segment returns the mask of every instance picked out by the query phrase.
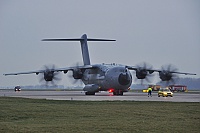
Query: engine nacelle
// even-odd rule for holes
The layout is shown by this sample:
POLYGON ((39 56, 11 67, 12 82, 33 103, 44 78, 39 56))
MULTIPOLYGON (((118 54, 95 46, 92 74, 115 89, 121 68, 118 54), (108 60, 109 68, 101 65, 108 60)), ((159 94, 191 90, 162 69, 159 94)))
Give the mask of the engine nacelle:
POLYGON ((136 77, 139 79, 145 79, 148 73, 146 70, 136 70, 136 77))
POLYGON ((162 72, 159 72, 159 76, 162 81, 168 81, 172 79, 172 73, 164 71, 160 71, 162 72))
POLYGON ((83 72, 79 69, 74 69, 73 72, 73 78, 76 79, 81 79, 83 76, 83 72))
POLYGON ((54 77, 54 71, 47 71, 45 72, 44 73, 44 77, 45 81, 52 81, 54 77))

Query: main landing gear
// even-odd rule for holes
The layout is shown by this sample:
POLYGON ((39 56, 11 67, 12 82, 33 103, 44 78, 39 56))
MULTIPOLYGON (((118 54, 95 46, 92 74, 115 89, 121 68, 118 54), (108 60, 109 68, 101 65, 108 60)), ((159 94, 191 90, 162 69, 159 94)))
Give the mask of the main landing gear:
POLYGON ((123 95, 123 91, 121 90, 117 90, 113 92, 113 95, 121 95, 122 96, 123 95))
POLYGON ((87 91, 89 92, 85 92, 85 95, 95 95, 95 92, 91 92, 87 91))

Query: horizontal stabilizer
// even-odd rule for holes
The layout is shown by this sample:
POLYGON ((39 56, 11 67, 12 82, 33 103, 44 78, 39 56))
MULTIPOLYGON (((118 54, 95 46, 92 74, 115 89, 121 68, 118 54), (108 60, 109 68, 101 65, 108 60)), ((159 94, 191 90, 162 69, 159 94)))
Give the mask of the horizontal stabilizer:
MULTIPOLYGON (((44 39, 41 41, 81 41, 85 39, 83 38, 78 38, 70 39, 66 39, 62 38, 64 39, 60 38, 61 39, 57 38, 59 39, 44 39)), ((88 38, 87 37, 87 41, 115 41, 117 40, 109 39, 94 39, 90 38, 92 39, 88 38)))
POLYGON ((84 65, 90 65, 90 61, 88 47, 87 42, 90 41, 117 41, 113 39, 101 39, 91 38, 87 38, 87 36, 88 35, 84 34, 80 37, 82 38, 69 38, 67 39, 63 38, 59 38, 45 39, 41 40, 44 41, 80 41, 81 45, 82 54, 83 60, 84 65))
POLYGON ((115 41, 117 40, 109 39, 92 39, 88 38, 87 41, 115 41))

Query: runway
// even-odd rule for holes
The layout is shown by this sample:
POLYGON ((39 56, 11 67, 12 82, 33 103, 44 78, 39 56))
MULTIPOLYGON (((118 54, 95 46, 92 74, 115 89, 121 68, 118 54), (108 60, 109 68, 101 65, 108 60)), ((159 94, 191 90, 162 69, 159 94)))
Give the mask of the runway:
POLYGON ((195 93, 174 93, 174 96, 172 97, 159 97, 157 96, 157 92, 153 92, 152 97, 148 97, 147 94, 148 93, 138 92, 127 92, 122 96, 113 96, 113 94, 108 92, 101 92, 97 93, 93 96, 86 96, 84 92, 82 91, 24 91, 16 92, 13 90, 0 90, 0 96, 2 97, 6 96, 7 97, 16 97, 29 98, 38 99, 57 100, 70 100, 89 101, 134 101, 155 101, 174 102, 200 102, 200 94, 199 92, 195 93))

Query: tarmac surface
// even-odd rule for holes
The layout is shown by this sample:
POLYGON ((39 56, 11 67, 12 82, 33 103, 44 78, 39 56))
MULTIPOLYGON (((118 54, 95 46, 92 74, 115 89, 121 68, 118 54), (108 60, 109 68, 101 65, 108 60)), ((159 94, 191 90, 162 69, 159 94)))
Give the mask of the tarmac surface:
POLYGON ((149 97, 148 98, 147 93, 139 92, 125 92, 123 96, 115 96, 111 93, 107 92, 99 92, 92 96, 85 95, 84 91, 22 91, 16 92, 13 90, 0 90, 0 97, 5 97, 3 96, 10 97, 16 97, 29 98, 38 99, 57 100, 70 100, 89 101, 156 101, 175 102, 200 102, 200 94, 199 92, 195 93, 174 93, 174 96, 172 97, 159 97, 157 96, 157 92, 153 92, 152 97, 149 97))

